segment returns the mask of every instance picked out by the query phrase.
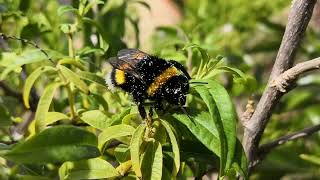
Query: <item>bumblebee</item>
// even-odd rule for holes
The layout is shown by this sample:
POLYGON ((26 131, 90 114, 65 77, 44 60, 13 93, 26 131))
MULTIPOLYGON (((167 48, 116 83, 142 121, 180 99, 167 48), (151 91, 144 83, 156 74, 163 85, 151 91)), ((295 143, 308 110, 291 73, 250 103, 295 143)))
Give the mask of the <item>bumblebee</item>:
MULTIPOLYGON (((177 105, 182 107, 186 102, 186 95, 189 90, 189 81, 191 78, 183 65, 173 60, 168 61, 148 54, 137 49, 123 49, 118 52, 116 57, 109 58, 108 61, 112 66, 112 70, 108 77, 107 82, 110 87, 117 87, 131 94, 135 103, 137 104, 139 113, 144 120, 146 117, 146 113, 144 104, 147 99, 152 102, 151 108, 154 108, 158 110, 163 110, 163 103, 171 105, 177 105)), ((150 108, 149 114, 152 110, 150 108)))

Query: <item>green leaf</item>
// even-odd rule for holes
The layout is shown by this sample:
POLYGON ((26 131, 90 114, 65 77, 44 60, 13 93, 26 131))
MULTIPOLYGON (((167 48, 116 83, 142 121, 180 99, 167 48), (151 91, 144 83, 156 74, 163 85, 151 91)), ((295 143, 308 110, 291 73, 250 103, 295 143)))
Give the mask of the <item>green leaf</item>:
POLYGON ((103 86, 104 87, 106 87, 106 83, 105 79, 93 73, 88 72, 84 71, 80 71, 79 73, 78 71, 78 75, 83 79, 96 83, 103 86))
MULTIPOLYGON (((2 60, 5 66, 6 66, 5 70, 3 70, 0 76, 0 80, 2 80, 6 78, 9 73, 20 67, 25 64, 40 62, 44 60, 47 60, 48 58, 47 56, 43 54, 43 52, 37 49, 29 49, 24 51, 20 54, 20 55, 4 53, 2 55, 2 60)), ((56 52, 55 54, 52 54, 54 56, 58 56, 56 52)), ((51 53, 50 56, 52 58, 51 53)))
POLYGON ((88 179, 95 179, 112 178, 120 176, 118 172, 116 170, 111 164, 104 160, 99 158, 92 158, 94 159, 83 160, 75 162, 66 162, 60 167, 59 172, 59 176, 60 180, 69 180, 88 179))
POLYGON ((48 66, 43 66, 45 67, 40 67, 33 71, 28 77, 25 82, 23 89, 23 99, 24 105, 28 108, 30 108, 29 100, 30 92, 37 78, 40 77, 41 74, 47 71, 56 71, 56 68, 48 66))
POLYGON ((172 172, 172 175, 175 177, 177 174, 179 170, 180 166, 180 154, 178 144, 175 136, 170 126, 170 124, 163 120, 161 120, 161 124, 163 125, 167 132, 169 136, 171 143, 173 155, 174 163, 174 168, 172 172))
POLYGON ((299 157, 302 159, 312 163, 316 165, 319 165, 320 167, 320 158, 319 156, 311 155, 304 154, 300 154, 299 157))
POLYGON ((67 119, 68 119, 70 118, 66 115, 62 113, 58 112, 47 112, 46 116, 45 121, 46 126, 54 123, 60 120, 67 119))
POLYGON ((67 57, 62 58, 64 59, 59 60, 58 64, 62 65, 65 64, 69 64, 74 66, 80 69, 81 70, 85 70, 86 68, 80 61, 73 59, 75 58, 67 57))
POLYGON ((35 115, 35 120, 34 118, 36 130, 38 132, 44 129, 46 125, 46 115, 48 111, 54 95, 55 90, 60 86, 61 86, 61 83, 54 83, 47 85, 38 103, 37 108, 35 115))
POLYGON ((188 115, 184 114, 180 112, 177 112, 172 115, 174 118, 186 126, 197 139, 210 150, 218 156, 220 157, 221 156, 221 152, 219 136, 216 128, 211 128, 215 126, 212 125, 214 123, 208 123, 208 119, 211 119, 211 115, 207 112, 201 111, 200 113, 194 114, 189 114, 189 115, 192 119, 189 118, 188 115), (206 124, 200 122, 207 122, 206 124))
POLYGON ((11 117, 9 112, 7 108, 8 107, 3 106, 5 105, 0 104, 0 127, 11 126, 12 124, 11 117))
POLYGON ((219 146, 221 150, 220 153, 222 153, 218 155, 220 158, 220 175, 222 175, 224 171, 225 167, 226 159, 227 154, 226 156, 227 151, 225 135, 223 131, 223 126, 220 117, 219 112, 217 112, 216 104, 215 103, 213 99, 206 86, 196 86, 195 88, 196 90, 199 94, 209 110, 209 112, 211 116, 211 123, 209 124, 215 124, 216 127, 218 131, 217 131, 219 136, 218 136, 220 141, 219 146))
POLYGON ((231 166, 235 151, 236 145, 236 116, 233 104, 232 103, 231 99, 228 93, 224 87, 215 81, 207 81, 208 83, 207 87, 208 86, 210 93, 213 98, 215 102, 220 115, 221 121, 223 126, 223 130, 226 140, 227 150, 227 154, 226 169, 229 169, 231 166))
POLYGON ((99 146, 98 144, 99 149, 102 149, 103 145, 108 141, 115 138, 132 135, 133 134, 135 130, 132 126, 121 124, 122 125, 117 125, 106 128, 100 133, 98 138, 99 146))
POLYGON ((132 164, 132 168, 135 173, 137 177, 141 177, 142 175, 141 171, 139 153, 140 155, 140 146, 142 142, 143 135, 146 128, 147 127, 143 124, 142 124, 138 126, 132 136, 130 144, 130 152, 132 164))
POLYGON ((81 80, 79 75, 78 74, 63 66, 60 66, 61 73, 71 82, 83 92, 86 94, 90 93, 89 92, 88 85, 87 87, 86 83, 81 80))
POLYGON ((207 62, 210 58, 210 57, 207 52, 207 50, 206 50, 199 45, 192 43, 188 43, 190 44, 186 44, 184 48, 182 49, 185 50, 189 48, 193 49, 194 48, 198 50, 199 50, 200 54, 201 54, 202 58, 204 61, 205 62, 207 62))
POLYGON ((123 144, 121 144, 117 146, 114 151, 115 155, 116 158, 118 162, 123 163, 129 160, 130 158, 130 150, 128 146, 129 145, 123 144))
POLYGON ((129 2, 136 3, 137 3, 143 6, 150 11, 151 11, 151 7, 150 6, 147 2, 139 0, 134 0, 136 1, 131 1, 129 2))
POLYGON ((125 2, 124 0, 108 0, 106 4, 104 6, 101 11, 101 14, 104 14, 114 9, 121 7, 125 2))
POLYGON ((8 159, 16 162, 32 164, 51 163, 55 163, 69 161, 74 161, 78 160, 91 158, 96 157, 100 155, 99 151, 96 146, 97 146, 97 139, 95 135, 83 129, 77 127, 69 126, 65 126, 61 125, 46 129, 32 137, 28 140, 16 146, 10 151, 3 156, 8 159))
POLYGON ((76 9, 69 5, 63 5, 65 6, 60 6, 57 11, 58 16, 60 16, 64 14, 64 13, 71 12, 77 12, 77 9, 76 9))
POLYGON ((163 157, 161 144, 157 141, 153 142, 149 142, 147 145, 145 152, 144 152, 141 166, 142 174, 142 178, 144 179, 161 180, 162 176, 163 157))
POLYGON ((248 162, 246 156, 246 155, 242 146, 241 142, 238 139, 236 143, 235 155, 232 166, 237 172, 241 174, 241 175, 244 179, 248 179, 248 162))
POLYGON ((88 124, 93 127, 98 129, 102 130, 109 127, 111 125, 111 121, 104 113, 99 110, 90 110, 92 111, 87 111, 83 113, 80 115, 80 119, 88 124))
POLYGON ((25 175, 17 175, 17 177, 16 178, 20 180, 50 180, 51 178, 43 176, 39 176, 25 175))

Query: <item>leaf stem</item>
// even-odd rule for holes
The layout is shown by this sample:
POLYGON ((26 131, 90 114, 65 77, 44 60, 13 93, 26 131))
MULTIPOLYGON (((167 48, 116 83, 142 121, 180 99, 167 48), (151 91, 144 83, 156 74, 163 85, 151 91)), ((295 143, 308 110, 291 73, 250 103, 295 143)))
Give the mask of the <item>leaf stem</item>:
POLYGON ((74 95, 71 89, 70 83, 68 81, 63 75, 59 69, 58 73, 60 77, 65 84, 65 86, 67 90, 68 99, 70 107, 71 116, 71 120, 74 121, 75 119, 76 116, 77 118, 76 110, 75 106, 74 95))

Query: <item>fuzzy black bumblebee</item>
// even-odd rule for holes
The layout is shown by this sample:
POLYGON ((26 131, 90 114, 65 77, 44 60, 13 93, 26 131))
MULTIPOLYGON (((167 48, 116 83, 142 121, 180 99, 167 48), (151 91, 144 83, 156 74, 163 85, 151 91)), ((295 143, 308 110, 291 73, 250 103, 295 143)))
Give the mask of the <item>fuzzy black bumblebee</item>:
POLYGON ((163 109, 163 103, 167 103, 173 105, 183 106, 186 101, 186 95, 189 89, 189 83, 190 77, 183 65, 173 60, 168 61, 157 57, 149 55, 137 49, 123 49, 118 52, 116 57, 109 58, 108 61, 113 67, 113 68, 108 79, 108 85, 118 87, 131 94, 135 102, 138 106, 139 113, 144 120, 146 117, 146 112, 144 106, 144 102, 147 98, 153 102, 152 108, 163 109))

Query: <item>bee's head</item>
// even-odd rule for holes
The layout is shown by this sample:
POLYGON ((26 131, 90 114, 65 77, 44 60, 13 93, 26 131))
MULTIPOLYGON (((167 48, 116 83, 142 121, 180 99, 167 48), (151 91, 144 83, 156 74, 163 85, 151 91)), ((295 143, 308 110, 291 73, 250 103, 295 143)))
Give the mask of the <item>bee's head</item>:
POLYGON ((167 85, 167 90, 166 100, 171 104, 182 106, 185 105, 186 101, 186 94, 188 93, 189 89, 189 84, 188 79, 184 76, 180 75, 182 76, 176 76, 171 78, 167 85))

